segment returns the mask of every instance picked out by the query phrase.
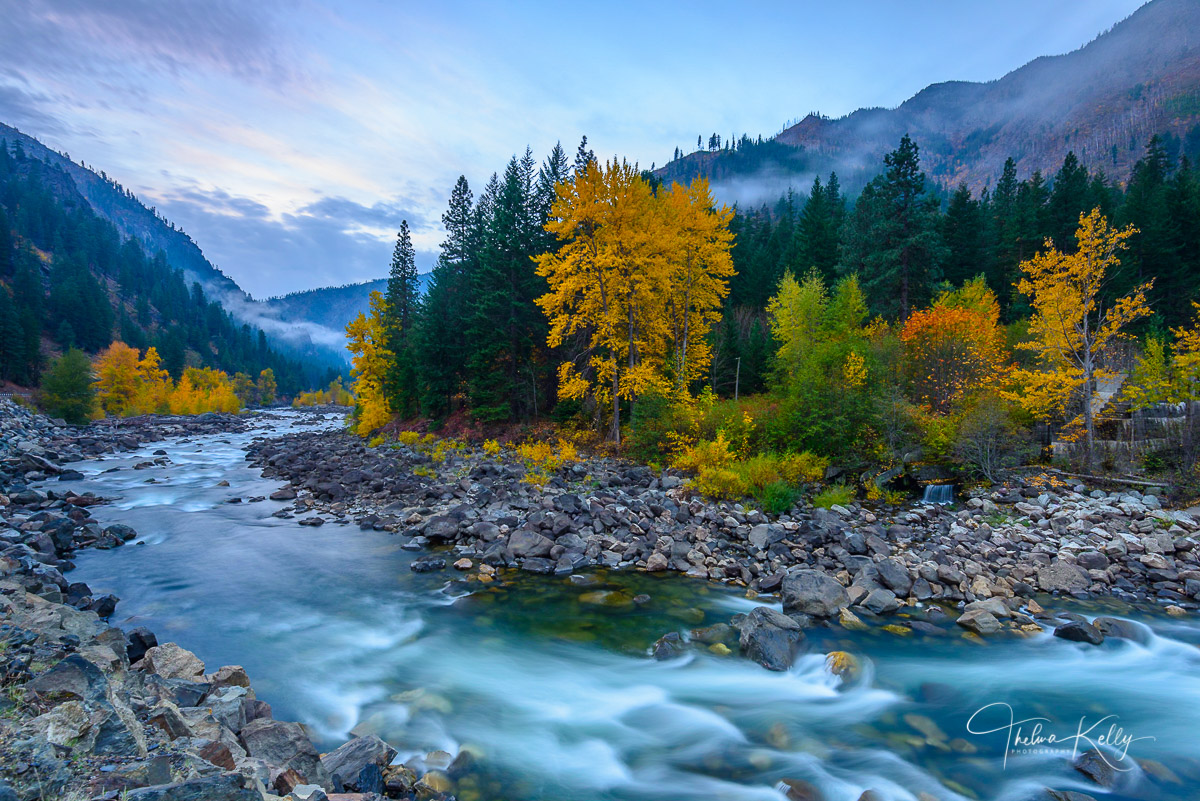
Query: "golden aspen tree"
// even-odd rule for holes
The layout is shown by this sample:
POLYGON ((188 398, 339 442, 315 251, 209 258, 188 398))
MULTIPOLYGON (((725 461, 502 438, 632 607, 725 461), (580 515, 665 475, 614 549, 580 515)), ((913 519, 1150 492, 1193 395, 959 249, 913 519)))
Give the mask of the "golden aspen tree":
POLYGON ((568 337, 582 333, 587 343, 584 366, 570 361, 559 364, 559 396, 580 399, 592 393, 600 404, 611 403, 610 440, 620 442, 620 400, 631 399, 653 382, 645 367, 646 348, 638 346, 651 338, 638 324, 648 322, 648 298, 655 290, 661 268, 654 199, 649 186, 629 163, 591 161, 573 180, 559 184, 546 227, 562 244, 558 250, 535 257, 538 274, 546 279, 550 290, 536 301, 549 320, 548 345, 556 348, 568 337))
POLYGON ((391 413, 384 390, 387 373, 393 357, 386 344, 386 302, 380 292, 370 293, 369 304, 369 314, 359 313, 347 326, 348 349, 352 354, 353 391, 356 405, 356 432, 364 437, 390 421, 391 413))
POLYGON ((123 416, 133 413, 139 389, 138 351, 120 341, 114 341, 98 355, 94 366, 96 397, 100 407, 108 416, 123 416))
POLYGON ((686 188, 675 182, 669 191, 659 193, 659 201, 664 211, 669 240, 666 256, 668 263, 667 313, 670 326, 670 357, 676 392, 682 394, 690 384, 707 373, 712 356, 708 335, 713 325, 719 321, 722 302, 728 293, 728 281, 735 273, 730 253, 733 235, 728 226, 733 216, 733 211, 714 202, 707 179, 697 178, 686 188))
POLYGON ((161 359, 155 347, 150 346, 138 364, 138 376, 139 384, 136 406, 140 414, 162 414, 169 412, 169 399, 173 386, 168 372, 161 367, 161 359))
POLYGON ((1131 322, 1151 313, 1145 297, 1153 282, 1143 283, 1108 306, 1101 294, 1112 268, 1119 264, 1119 254, 1136 230, 1131 226, 1119 231, 1110 227, 1098 208, 1081 216, 1076 235, 1078 250, 1070 255, 1060 251, 1047 239, 1045 251, 1020 265, 1025 276, 1016 287, 1029 298, 1034 312, 1030 322, 1031 340, 1017 346, 1037 354, 1039 369, 1018 369, 1014 375, 1021 390, 1010 395, 1032 413, 1044 416, 1064 412, 1073 397, 1081 397, 1088 466, 1094 468, 1094 403, 1097 381, 1114 378, 1113 372, 1101 366, 1101 356, 1123 333, 1123 329, 1131 322))
POLYGON ((1179 328, 1171 330, 1175 338, 1173 345, 1173 364, 1178 397, 1182 400, 1189 401, 1200 399, 1200 303, 1193 302, 1195 317, 1191 329, 1179 328))

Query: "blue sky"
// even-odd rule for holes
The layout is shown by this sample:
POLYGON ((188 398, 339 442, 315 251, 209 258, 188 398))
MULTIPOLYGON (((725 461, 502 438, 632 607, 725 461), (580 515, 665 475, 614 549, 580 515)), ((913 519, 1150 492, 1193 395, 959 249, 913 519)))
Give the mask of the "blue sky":
POLYGON ((932 82, 994 79, 1038 56, 1074 50, 1137 9, 1143 0, 844 0, 840 2, 530 3, 225 0, 0 0, 0 119, 116 178, 191 234, 210 259, 257 297, 384 276, 400 219, 413 226, 421 270, 431 267, 441 235, 440 218, 455 178, 464 173, 475 190, 528 144, 540 160, 558 140, 572 155, 582 134, 599 156, 619 155, 647 166, 668 161, 675 147, 693 149, 698 133, 769 135, 812 110, 836 117, 864 106, 894 106, 932 82))

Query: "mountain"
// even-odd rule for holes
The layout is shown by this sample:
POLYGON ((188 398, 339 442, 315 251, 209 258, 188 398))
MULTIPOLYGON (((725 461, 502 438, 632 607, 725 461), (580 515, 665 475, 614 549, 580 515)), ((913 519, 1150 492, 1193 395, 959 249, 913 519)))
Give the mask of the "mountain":
MULTIPOLYGON (((323 378, 328 366, 287 357, 263 332, 237 320, 193 278, 169 262, 165 250, 149 251, 138 238, 127 236, 116 223, 99 215, 60 161, 40 158, 20 140, 10 144, 0 135, 0 381, 35 387, 49 355, 74 346, 95 354, 117 339, 140 350, 156 347, 164 367, 177 377, 188 366, 207 367, 253 376, 268 368, 274 371, 278 387, 287 395, 315 385, 323 378)), ((138 213, 126 203, 119 211, 138 213)))
POLYGON ((946 187, 964 182, 976 192, 998 178, 1006 158, 1013 157, 1021 174, 1054 172, 1071 150, 1090 168, 1103 168, 1110 177, 1125 181, 1151 135, 1165 135, 1169 146, 1200 157, 1200 3, 1195 0, 1153 0, 1089 44, 1066 55, 1039 58, 997 80, 985 83, 954 81, 931 85, 894 109, 861 109, 837 120, 811 114, 766 142, 744 138, 721 149, 691 153, 656 171, 665 180, 687 180, 699 174, 710 177, 719 196, 728 201, 773 200, 791 185, 806 190, 814 175, 837 171, 844 187, 856 190, 882 168, 882 156, 893 149, 906 132, 921 146, 922 166, 930 177, 946 187))
POLYGON ((275 345, 294 357, 318 365, 322 369, 342 369, 346 360, 343 334, 331 338, 325 327, 302 318, 293 319, 269 310, 266 304, 256 301, 233 280, 209 262, 196 242, 180 228, 160 215, 154 207, 147 207, 130 191, 101 171, 76 163, 66 154, 52 150, 33 137, 0 122, 0 141, 7 142, 10 149, 20 148, 28 157, 51 167, 52 180, 65 187, 59 194, 72 205, 76 195, 96 215, 112 224, 123 240, 137 239, 148 258, 162 252, 169 267, 181 271, 187 284, 198 283, 206 293, 239 321, 265 331, 275 345))
MULTIPOLYGON (((264 316, 303 326, 314 342, 328 342, 341 349, 345 355, 345 326, 357 315, 368 311, 370 293, 376 291, 382 293, 386 291, 387 279, 383 278, 366 282, 294 292, 262 301, 264 316)), ((418 276, 420 294, 425 295, 432 275, 427 273, 418 276)))

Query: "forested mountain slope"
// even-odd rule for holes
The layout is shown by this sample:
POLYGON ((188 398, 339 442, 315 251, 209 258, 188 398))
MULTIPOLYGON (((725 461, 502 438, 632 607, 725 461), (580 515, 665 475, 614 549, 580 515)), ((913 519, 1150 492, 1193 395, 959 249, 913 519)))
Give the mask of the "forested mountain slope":
POLYGON ((921 146, 925 170, 935 182, 950 188, 964 182, 975 192, 998 181, 1005 160, 1012 156, 1020 174, 1053 172, 1072 150, 1087 168, 1102 170, 1120 183, 1128 179, 1146 140, 1160 134, 1170 155, 1200 155, 1200 4, 1193 0, 1154 0, 1085 46, 1066 55, 1041 57, 999 79, 985 83, 950 81, 932 85, 893 109, 861 109, 837 120, 812 114, 768 140, 710 141, 708 148, 677 158, 657 172, 663 179, 686 179, 696 175, 708 175, 729 200, 744 200, 760 184, 768 197, 777 197, 786 185, 807 186, 813 175, 836 171, 847 189, 858 191, 875 172, 881 159, 906 132, 921 146))

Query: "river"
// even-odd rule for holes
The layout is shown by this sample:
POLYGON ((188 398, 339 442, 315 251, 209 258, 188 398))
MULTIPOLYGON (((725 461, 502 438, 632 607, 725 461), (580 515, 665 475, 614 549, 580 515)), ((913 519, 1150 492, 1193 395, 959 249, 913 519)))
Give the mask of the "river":
POLYGON ((280 487, 246 465, 244 448, 253 437, 295 430, 301 418, 286 413, 250 432, 152 444, 138 452, 74 465, 86 478, 47 486, 116 497, 115 503, 91 508, 96 519, 133 525, 140 538, 117 550, 80 552, 70 579, 121 597, 114 622, 126 628, 141 624, 195 652, 211 667, 241 663, 277 717, 308 723, 320 745, 333 748, 353 732, 376 732, 417 762, 430 751, 470 750, 479 761, 455 788, 460 799, 652 800, 781 799, 789 783, 796 798, 855 801, 869 789, 880 799, 1033 799, 1046 786, 1114 799, 1194 799, 1200 797, 1200 740, 1194 727, 1200 701, 1200 625, 1122 606, 1118 614, 1144 625, 1145 643, 1111 639, 1096 647, 1040 635, 973 643, 958 632, 905 638, 885 631, 813 630, 808 653, 787 673, 773 673, 740 658, 702 651, 663 663, 649 657, 649 647, 661 634, 723 620, 756 604, 734 590, 675 576, 601 573, 578 577, 518 576, 502 585, 467 584, 449 572, 414 574, 401 537, 334 520, 316 529, 271 514, 291 504, 248 501, 280 487), (1108 794, 1071 768, 1071 749, 1085 750, 1103 733, 1129 755, 1107 752, 1119 778, 1108 794), (846 683, 826 671, 824 653, 837 648, 860 656, 862 673, 846 683), (1025 745, 1010 738, 1009 713, 1023 734, 1057 738, 1025 745), (134 471, 161 447, 171 464, 134 471))

